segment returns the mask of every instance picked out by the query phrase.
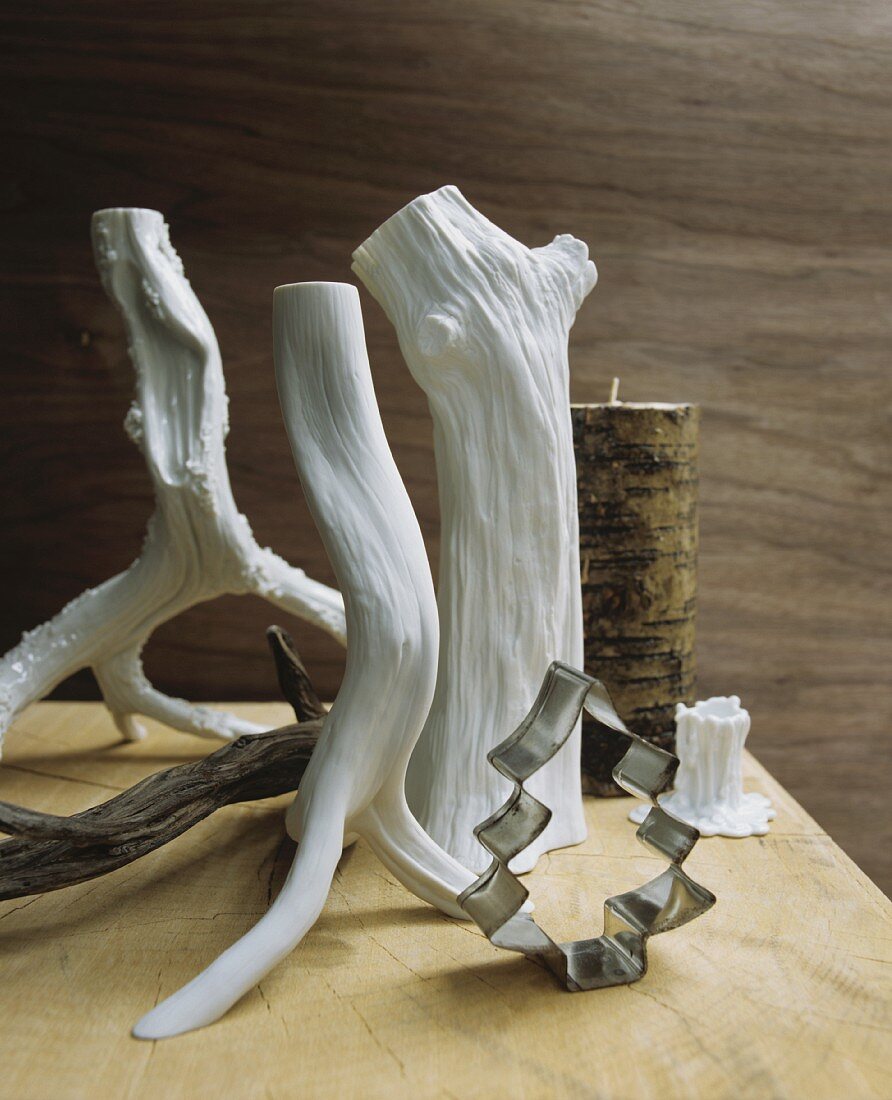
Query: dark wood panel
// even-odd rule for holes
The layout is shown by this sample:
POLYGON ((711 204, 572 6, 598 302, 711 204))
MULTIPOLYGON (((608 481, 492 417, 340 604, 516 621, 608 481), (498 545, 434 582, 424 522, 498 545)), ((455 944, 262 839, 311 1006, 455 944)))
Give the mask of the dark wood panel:
MULTIPOLYGON (((703 403, 700 679, 703 693, 738 691, 754 713, 753 749, 875 878, 892 886, 889 790, 889 350, 892 19, 885 1, 595 3, 524 0, 397 2, 111 4, 5 3, 2 14, 4 175, 0 197, 4 401, 0 407, 4 535, 0 549, 0 644, 7 645, 86 586, 125 566, 137 551, 151 503, 143 467, 120 428, 132 385, 121 329, 94 276, 88 244, 89 212, 107 204, 161 208, 220 339, 232 402, 230 461, 236 494, 261 539, 324 580, 331 574, 299 493, 277 407, 270 361, 271 287, 301 279, 348 279, 350 250, 402 203, 445 182, 455 182, 488 216, 531 245, 567 230, 590 242, 602 276, 573 333, 573 397, 598 401, 616 372, 628 399, 694 400, 703 403)), ((148 671, 167 689, 197 697, 270 697, 276 692, 261 633, 271 614, 259 601, 230 599, 196 610, 161 630, 147 653, 148 671)), ((379 308, 364 295, 370 348, 384 419, 435 561, 438 523, 429 419, 379 308)), ((300 627, 297 638, 323 691, 335 691, 343 658, 335 645, 300 627)), ((63 695, 91 694, 86 676, 62 686, 63 695)))

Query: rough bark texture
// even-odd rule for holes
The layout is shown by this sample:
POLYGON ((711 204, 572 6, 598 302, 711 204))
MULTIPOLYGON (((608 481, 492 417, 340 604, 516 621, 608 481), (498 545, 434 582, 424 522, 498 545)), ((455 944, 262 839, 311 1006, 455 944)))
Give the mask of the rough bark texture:
POLYGON ((0 831, 13 834, 13 839, 0 842, 0 900, 57 890, 113 871, 168 843, 224 805, 276 796, 297 789, 320 733, 325 710, 312 687, 309 676, 287 633, 274 625, 267 633, 283 694, 294 709, 299 723, 252 736, 244 735, 206 758, 160 771, 104 803, 69 817, 48 814, 0 801, 0 831))
MULTIPOLYGON (((698 406, 620 404, 572 406, 579 503, 580 553, 585 639, 585 672, 606 682, 622 718, 636 733, 665 748, 673 748, 675 703, 692 703, 695 689, 694 642, 696 605, 698 406)), ((584 790, 601 795, 621 795, 610 774, 625 748, 584 721, 581 758, 584 790)))
POLYGON ((223 806, 277 796, 296 790, 308 763, 322 725, 322 718, 258 734, 242 736, 205 758, 156 773, 113 799, 71 817, 47 814, 0 802, 0 829, 15 836, 0 843, 0 901, 55 890, 107 874, 165 845, 223 806))

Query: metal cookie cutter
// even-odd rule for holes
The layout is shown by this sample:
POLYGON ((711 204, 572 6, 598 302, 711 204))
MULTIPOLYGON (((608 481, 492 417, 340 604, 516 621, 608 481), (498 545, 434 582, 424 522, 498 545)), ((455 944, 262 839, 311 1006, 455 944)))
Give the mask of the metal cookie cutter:
POLYGON ((681 926, 710 909, 717 899, 685 874, 681 866, 699 837, 699 830, 671 816, 657 805, 657 797, 670 785, 679 763, 675 756, 656 747, 629 731, 617 714, 603 684, 575 669, 556 661, 550 666, 533 707, 514 733, 488 753, 488 761, 515 786, 511 796, 499 810, 474 830, 477 839, 494 857, 492 865, 457 898, 460 905, 496 946, 521 953, 551 971, 572 992, 636 982, 647 970, 646 942, 649 936, 681 926), (632 740, 630 747, 612 773, 622 789, 653 804, 636 835, 647 848, 669 860, 670 867, 641 888, 606 899, 604 906, 604 933, 599 938, 557 944, 521 909, 530 893, 508 868, 509 861, 541 834, 551 818, 551 810, 524 790, 523 783, 557 753, 572 732, 583 707, 602 725, 632 740))

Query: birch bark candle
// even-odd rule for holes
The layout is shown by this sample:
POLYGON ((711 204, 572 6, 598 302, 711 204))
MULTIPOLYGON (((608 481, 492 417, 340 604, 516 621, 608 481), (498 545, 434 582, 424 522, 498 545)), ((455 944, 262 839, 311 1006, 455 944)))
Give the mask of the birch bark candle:
MULTIPOLYGON (((585 643, 585 671, 605 682, 620 714, 632 730, 664 748, 673 748, 675 705, 693 702, 695 687, 694 642, 696 591, 698 448, 699 407, 687 404, 618 402, 615 382, 609 403, 571 405, 577 470, 581 574, 585 643)), ((610 775, 623 750, 590 723, 583 723, 581 766, 585 791, 601 795, 622 794, 610 775)))

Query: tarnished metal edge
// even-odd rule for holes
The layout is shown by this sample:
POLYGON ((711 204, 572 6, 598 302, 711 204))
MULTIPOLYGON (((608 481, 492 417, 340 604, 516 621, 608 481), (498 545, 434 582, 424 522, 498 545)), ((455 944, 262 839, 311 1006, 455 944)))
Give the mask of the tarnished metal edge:
POLYGON ((536 701, 516 730, 487 755, 491 764, 515 785, 509 798, 499 810, 475 829, 476 838, 494 858, 489 868, 457 898, 460 905, 496 946, 519 952, 550 970, 572 992, 630 983, 644 976, 647 968, 646 942, 650 936, 681 926, 710 909, 716 900, 712 893, 692 880, 681 867, 700 835, 697 829, 671 816, 657 805, 657 797, 671 785, 679 759, 630 732, 620 719, 603 684, 572 667, 555 661, 549 668, 536 701), (523 788, 525 781, 557 753, 571 733, 584 707, 597 722, 632 742, 612 774, 617 783, 632 795, 653 803, 636 836, 649 850, 669 861, 669 868, 640 888, 606 899, 604 906, 604 933, 598 938, 557 944, 537 924, 530 914, 520 911, 530 893, 507 865, 546 828, 552 812, 523 788))

